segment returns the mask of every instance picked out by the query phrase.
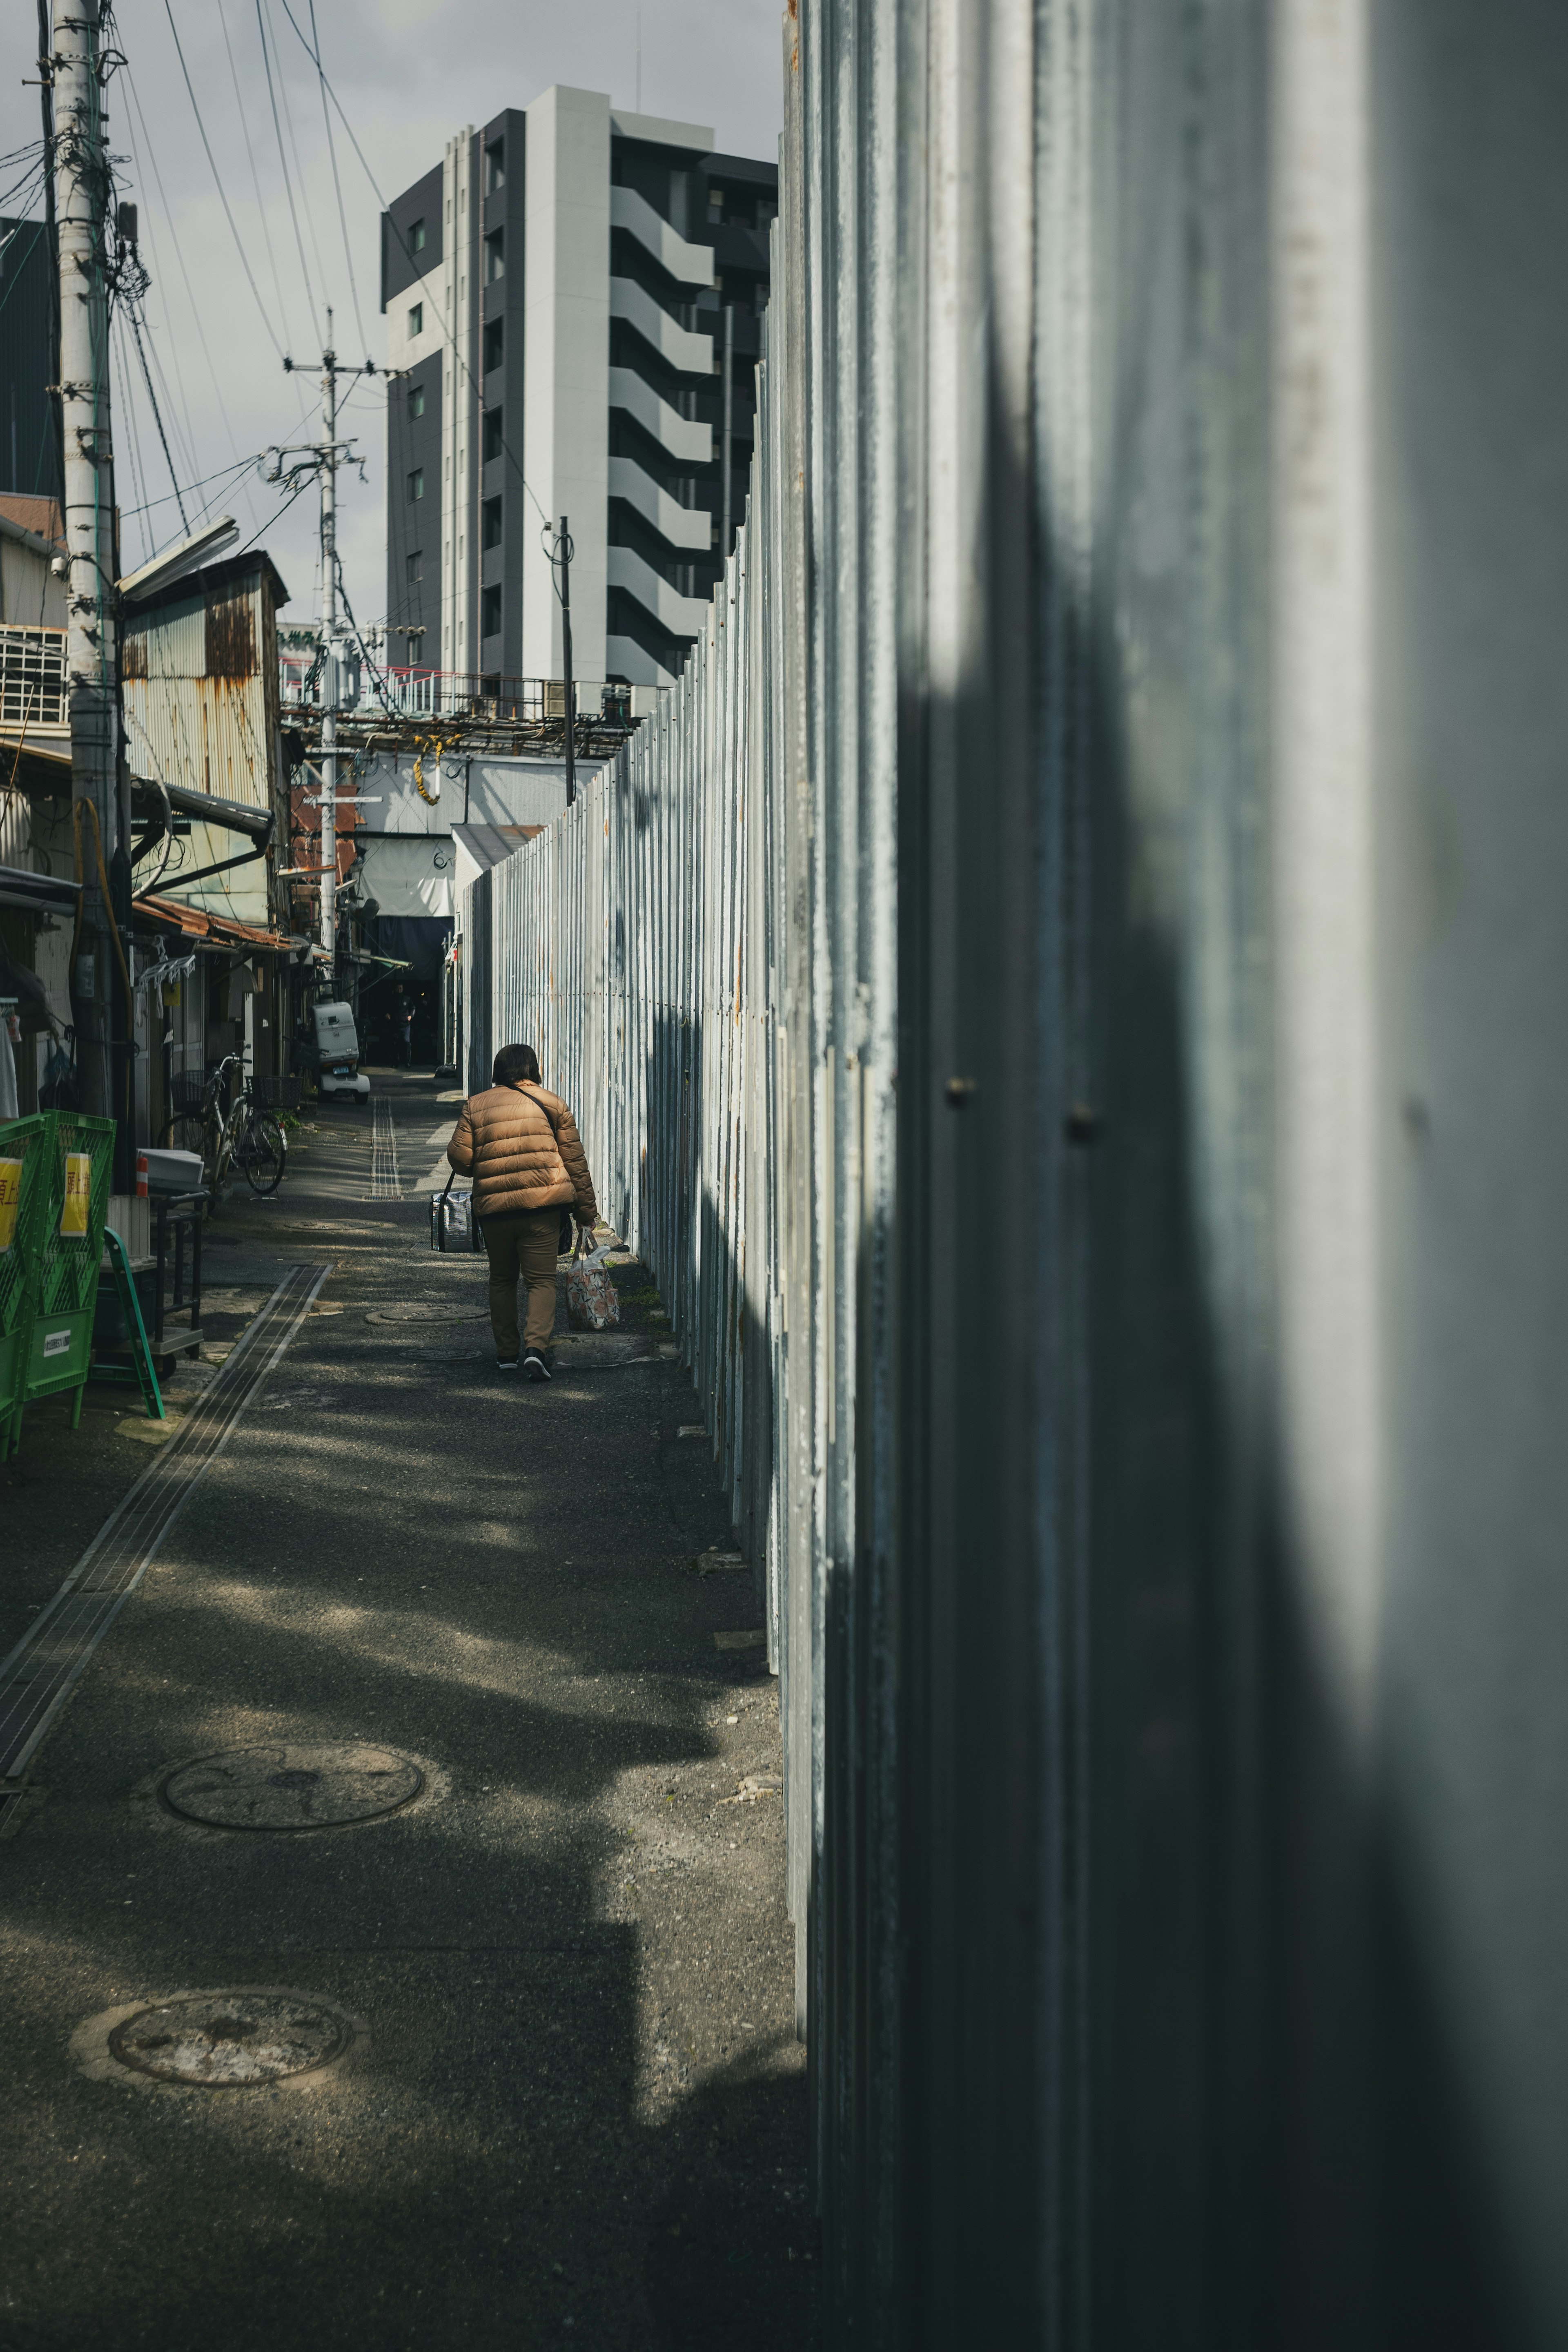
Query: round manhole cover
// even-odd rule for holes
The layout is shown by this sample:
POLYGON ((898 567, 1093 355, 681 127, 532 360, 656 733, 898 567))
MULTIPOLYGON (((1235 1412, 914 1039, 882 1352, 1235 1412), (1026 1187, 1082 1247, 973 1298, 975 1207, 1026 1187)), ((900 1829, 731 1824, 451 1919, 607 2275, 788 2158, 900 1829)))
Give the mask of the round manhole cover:
POLYGON ((476 1307, 447 1302, 405 1301, 392 1304, 367 1313, 366 1321, 374 1325, 460 1323, 486 1319, 489 1311, 487 1307, 476 1307))
POLYGON ((210 1757, 178 1769, 162 1786, 165 1801, 183 1817, 209 1825, 239 1830, 298 1831, 351 1823, 392 1811, 413 1797, 424 1783, 419 1766, 397 1752, 364 1744, 267 1743, 210 1757))
POLYGON ((211 2087, 246 2087, 287 2079, 329 2064, 342 2054, 355 2036, 353 2021, 329 2003, 282 1990, 241 1990, 185 1996, 149 2007, 120 2021, 109 2035, 109 2050, 122 2065, 171 2082, 211 2087))

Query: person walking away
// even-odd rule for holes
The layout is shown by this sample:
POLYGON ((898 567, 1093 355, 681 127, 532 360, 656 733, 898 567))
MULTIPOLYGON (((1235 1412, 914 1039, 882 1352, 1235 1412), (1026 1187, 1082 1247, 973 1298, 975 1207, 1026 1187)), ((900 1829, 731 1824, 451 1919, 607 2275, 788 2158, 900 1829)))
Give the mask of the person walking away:
POLYGON ((413 1047, 412 1033, 414 1012, 412 1000, 404 998, 400 1008, 402 1064, 405 1068, 412 1067, 413 1047))
POLYGON ((519 1276, 528 1287, 528 1308, 520 1357, 525 1376, 536 1381, 551 1378, 548 1349, 554 1324, 561 1210, 569 1207, 580 1227, 591 1230, 598 1214, 591 1176, 570 1106, 543 1087, 535 1049, 517 1044, 503 1046, 494 1058, 492 1087, 469 1098, 461 1111, 446 1156, 455 1171, 473 1176, 474 1211, 480 1220, 489 1260, 489 1303, 499 1371, 518 1368, 517 1286, 519 1276))

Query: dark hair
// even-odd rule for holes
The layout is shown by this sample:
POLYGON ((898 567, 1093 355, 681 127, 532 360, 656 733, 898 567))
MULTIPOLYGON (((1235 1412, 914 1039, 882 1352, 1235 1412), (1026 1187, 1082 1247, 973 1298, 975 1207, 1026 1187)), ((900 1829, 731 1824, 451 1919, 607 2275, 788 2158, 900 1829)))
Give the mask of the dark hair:
POLYGON ((540 1068, 535 1050, 528 1045, 510 1044, 502 1047, 494 1057, 493 1082, 497 1087, 514 1085, 520 1081, 541 1083, 540 1068))

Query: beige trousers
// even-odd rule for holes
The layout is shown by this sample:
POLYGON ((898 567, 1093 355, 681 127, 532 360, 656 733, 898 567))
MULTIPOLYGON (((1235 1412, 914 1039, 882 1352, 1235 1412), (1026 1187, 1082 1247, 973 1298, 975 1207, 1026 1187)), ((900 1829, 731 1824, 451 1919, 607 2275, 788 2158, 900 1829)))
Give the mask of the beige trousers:
POLYGON ((554 1326, 557 1298, 557 1263, 561 1209, 553 1207, 484 1218, 482 1228, 489 1260, 489 1306, 497 1354, 504 1359, 518 1356, 517 1284, 520 1276, 528 1289, 528 1307, 523 1346, 542 1350, 548 1346, 554 1326))

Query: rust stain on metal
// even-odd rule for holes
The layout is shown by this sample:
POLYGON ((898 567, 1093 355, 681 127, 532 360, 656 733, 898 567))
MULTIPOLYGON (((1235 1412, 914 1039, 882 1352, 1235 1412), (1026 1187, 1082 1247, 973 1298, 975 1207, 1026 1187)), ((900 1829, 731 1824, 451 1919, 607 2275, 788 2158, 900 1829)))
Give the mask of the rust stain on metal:
POLYGON ((141 631, 132 631, 125 635, 122 646, 122 674, 124 677, 144 679, 148 674, 146 637, 141 631))
POLYGON ((252 597, 243 592, 235 595, 209 597, 205 614, 205 673, 209 677, 236 679, 252 677, 257 669, 256 625, 252 597))

